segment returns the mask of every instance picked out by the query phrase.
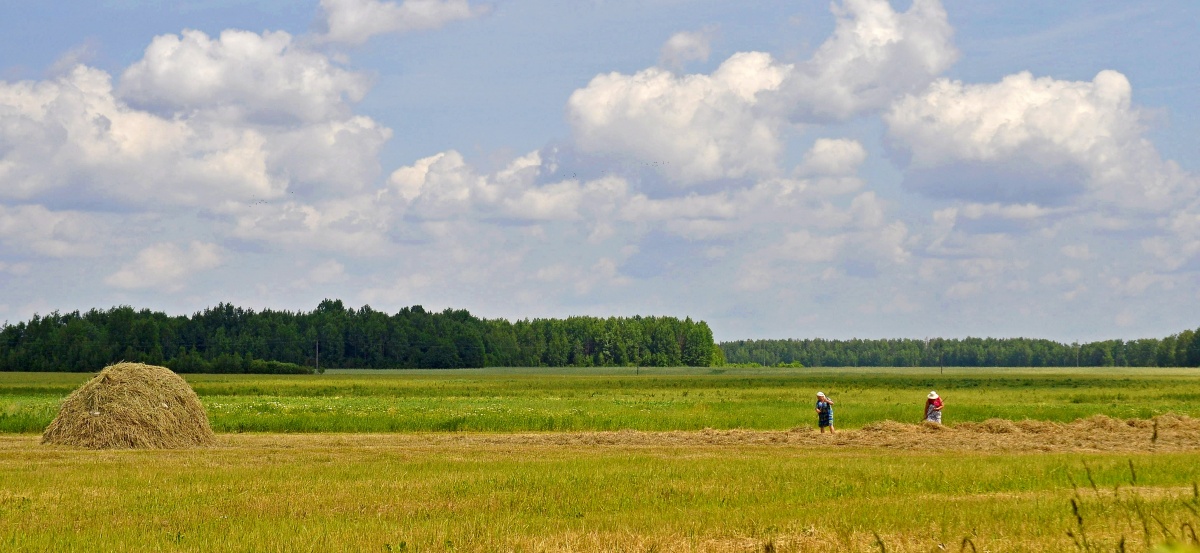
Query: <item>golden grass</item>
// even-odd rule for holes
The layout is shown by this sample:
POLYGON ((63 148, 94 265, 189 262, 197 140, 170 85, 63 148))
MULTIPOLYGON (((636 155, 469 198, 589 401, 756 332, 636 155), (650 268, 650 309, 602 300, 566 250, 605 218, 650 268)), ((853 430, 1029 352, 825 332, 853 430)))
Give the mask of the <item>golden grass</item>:
POLYGON ((109 366, 66 398, 58 414, 42 435, 42 444, 80 447, 90 449, 114 449, 137 448, 170 449, 195 447, 213 443, 214 437, 204 409, 195 393, 185 380, 167 368, 136 363, 120 363, 109 366))
POLYGON ((1106 507, 1117 492, 1176 529, 1181 501, 1193 501, 1192 482, 1200 478, 1196 445, 1174 441, 1192 422, 1168 429, 1159 421, 1158 451, 1131 448, 1114 453, 1093 448, 1135 431, 1144 446, 1153 427, 1125 421, 1082 421, 1040 433, 990 424, 1005 431, 950 427, 938 430, 911 425, 821 435, 807 428, 790 431, 604 432, 504 434, 221 434, 213 448, 159 451, 94 451, 40 446, 29 436, 0 436, 0 549, 18 551, 671 551, 879 551, 878 539, 890 552, 960 550, 967 538, 981 551, 1046 551, 1075 549, 1065 531, 1077 528, 1069 500, 1082 496, 1089 540, 1110 545, 1127 536, 1130 551, 1149 550, 1127 513, 1106 507), (1081 440, 1088 432, 1101 436, 1081 446, 1063 439, 1052 450, 1027 448, 1013 437, 1029 440, 1062 433, 1081 440), (1128 463, 1138 467, 1137 486, 1129 483, 1128 463), (970 449, 982 443, 991 443, 989 451, 970 449))

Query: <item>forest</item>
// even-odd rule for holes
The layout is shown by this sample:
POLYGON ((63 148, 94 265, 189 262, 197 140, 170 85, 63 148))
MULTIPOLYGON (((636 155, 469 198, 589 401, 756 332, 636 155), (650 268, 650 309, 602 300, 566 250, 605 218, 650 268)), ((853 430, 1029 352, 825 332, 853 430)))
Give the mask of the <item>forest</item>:
POLYGON ((820 367, 857 366, 1058 367, 1081 366, 1200 367, 1200 328, 1158 339, 1114 340, 1070 344, 1031 338, 738 340, 714 344, 712 331, 705 322, 671 317, 576 317, 509 321, 475 317, 465 310, 446 309, 435 313, 414 305, 390 314, 367 307, 349 308, 340 300, 326 299, 310 312, 251 310, 224 303, 184 317, 125 306, 33 316, 32 320, 0 325, 0 371, 53 371, 92 372, 119 360, 165 365, 180 373, 308 373, 330 368, 451 368, 541 366, 708 366, 730 364, 786 365, 820 367))
POLYGON ((1200 329, 1186 331, 1160 339, 1114 340, 1066 344, 1044 339, 1017 338, 911 339, 873 339, 828 340, 822 339, 747 340, 723 342, 719 345, 729 363, 774 366, 781 364, 834 367, 844 366, 889 367, 929 366, 980 367, 1069 367, 1073 366, 1200 367, 1200 329))
POLYGON ((339 300, 326 299, 310 312, 251 310, 223 303, 186 317, 125 306, 34 316, 31 320, 0 326, 0 371, 96 371, 113 362, 126 361, 163 365, 182 373, 308 373, 330 368, 450 368, 531 366, 709 366, 721 356, 706 322, 670 317, 576 317, 511 321, 477 318, 465 310, 426 311, 420 306, 407 307, 392 315, 364 306, 354 310, 339 300))

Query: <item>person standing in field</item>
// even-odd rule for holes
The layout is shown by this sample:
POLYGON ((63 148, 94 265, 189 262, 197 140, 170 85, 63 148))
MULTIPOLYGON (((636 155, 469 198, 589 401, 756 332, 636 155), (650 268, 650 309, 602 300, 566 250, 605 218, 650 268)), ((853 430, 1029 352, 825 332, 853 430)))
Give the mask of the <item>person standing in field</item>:
POLYGON ((927 401, 925 405, 925 416, 924 420, 941 424, 942 418, 943 401, 935 391, 931 391, 927 397, 927 401))
POLYGON ((818 415, 818 423, 821 433, 825 432, 827 427, 830 433, 834 433, 833 416, 833 401, 826 396, 823 392, 817 392, 816 412, 818 415))

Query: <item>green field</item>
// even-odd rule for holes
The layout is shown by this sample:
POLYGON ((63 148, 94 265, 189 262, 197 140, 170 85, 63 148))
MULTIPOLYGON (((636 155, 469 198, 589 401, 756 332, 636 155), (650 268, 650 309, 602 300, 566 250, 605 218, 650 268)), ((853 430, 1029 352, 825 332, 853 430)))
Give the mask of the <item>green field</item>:
POLYGON ((37 435, 53 416, 58 402, 91 375, 0 372, 0 551, 1149 551, 1170 542, 1192 543, 1200 520, 1200 425, 1184 416, 1151 423, 1096 422, 1053 437, 1014 429, 955 430, 958 423, 996 418, 1068 422, 1093 415, 1145 419, 1170 413, 1200 418, 1200 371, 1151 369, 1017 370, 939 369, 727 369, 596 369, 351 372, 304 376, 188 375, 220 435, 217 447, 180 451, 87 451, 38 445, 37 435), (948 430, 870 425, 887 419, 915 422, 929 388, 946 397, 948 430), (837 400, 837 437, 815 433, 811 398, 820 389, 837 400))
MULTIPOLYGON (((486 369, 478 370, 348 371, 314 375, 187 375, 218 432, 397 432, 464 431, 493 432, 616 430, 694 430, 706 428, 784 429, 815 423, 810 405, 817 390, 826 391, 837 403, 835 422, 847 429, 882 420, 919 421, 925 394, 934 388, 946 399, 946 423, 994 418, 1069 421, 1099 413, 1118 418, 1147 418, 1170 412, 1200 417, 1200 369, 828 369, 636 369, 616 369, 486 369)), ((52 420, 60 400, 91 375, 46 373, 0 373, 0 433, 39 433, 52 420)))

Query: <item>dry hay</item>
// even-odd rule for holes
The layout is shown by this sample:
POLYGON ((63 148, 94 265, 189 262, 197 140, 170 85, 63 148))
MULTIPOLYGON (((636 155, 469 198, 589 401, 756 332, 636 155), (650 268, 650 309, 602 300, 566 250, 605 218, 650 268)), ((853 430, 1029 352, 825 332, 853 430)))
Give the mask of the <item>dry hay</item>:
POLYGON ((65 445, 93 449, 173 449, 209 445, 216 441, 205 412, 196 394, 185 380, 167 368, 136 363, 119 363, 106 368, 66 398, 58 415, 47 428, 42 437, 42 444, 65 445))
POLYGON ((861 429, 840 430, 833 434, 819 433, 814 427, 797 427, 790 430, 705 429, 701 430, 651 432, 630 430, 577 432, 501 433, 356 434, 296 436, 266 435, 251 437, 240 435, 222 435, 221 444, 232 447, 277 447, 288 448, 306 440, 323 443, 336 442, 339 446, 392 447, 402 444, 406 447, 621 447, 644 448, 712 446, 717 447, 840 447, 926 451, 1028 452, 1160 452, 1200 451, 1200 419, 1174 415, 1164 415, 1150 419, 1115 419, 1100 415, 1067 423, 1028 420, 1014 421, 999 419, 943 425, 932 423, 909 424, 888 420, 870 423, 861 429))

